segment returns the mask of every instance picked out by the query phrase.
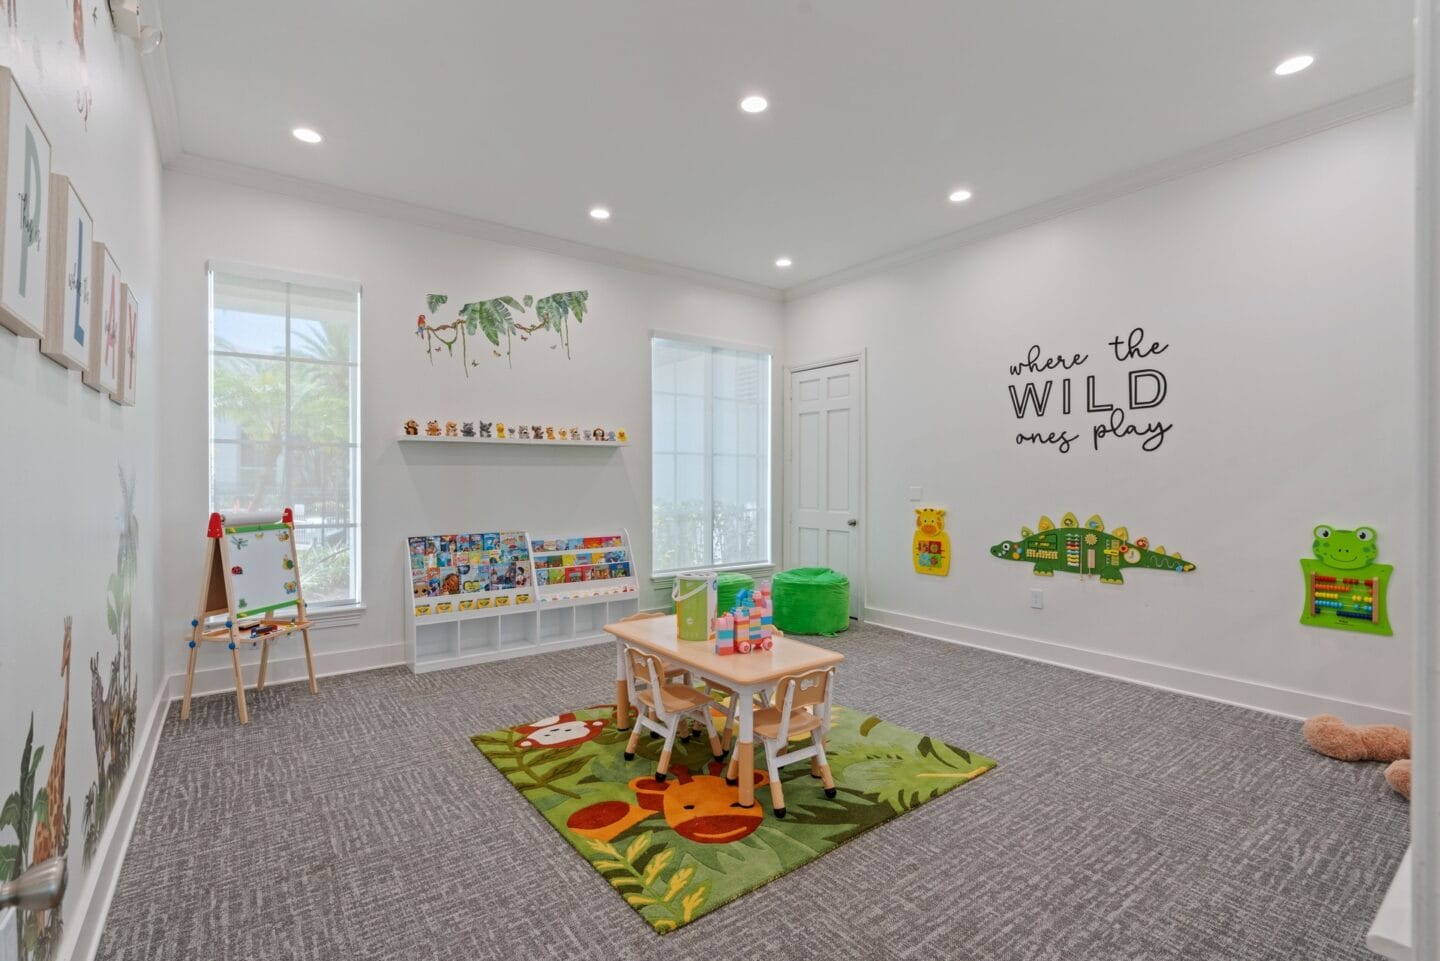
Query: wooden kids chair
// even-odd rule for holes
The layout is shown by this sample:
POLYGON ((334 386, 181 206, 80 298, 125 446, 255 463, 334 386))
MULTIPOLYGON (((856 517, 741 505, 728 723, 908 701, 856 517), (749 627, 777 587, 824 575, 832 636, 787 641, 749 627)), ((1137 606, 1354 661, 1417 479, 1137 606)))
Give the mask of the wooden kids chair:
POLYGON ((778 769, 788 764, 808 759, 812 761, 812 775, 822 778, 825 797, 836 797, 835 783, 825 754, 824 744, 831 723, 831 690, 834 668, 783 677, 776 686, 775 705, 754 712, 754 732, 764 742, 774 813, 784 819, 786 810, 778 769), (790 736, 810 733, 811 745, 797 750, 788 750, 790 736))
MULTIPOLYGON (((690 671, 686 668, 675 664, 665 663, 664 674, 664 679, 667 683, 674 682, 693 686, 693 681, 690 671)), ((620 618, 621 623, 653 619, 666 616, 662 611, 652 611, 650 612, 640 612, 620 618)), ((688 724, 680 739, 688 741, 690 737, 688 724)), ((657 737, 660 736, 652 731, 650 736, 657 737)))
POLYGON ((702 692, 686 684, 664 682, 665 668, 659 657, 627 645, 625 649, 625 666, 631 697, 637 707, 636 722, 625 751, 625 761, 633 760, 642 727, 665 738, 654 780, 662 782, 666 779, 675 738, 682 720, 692 720, 703 724, 709 736, 712 754, 717 762, 723 759, 723 753, 710 714, 714 701, 702 692))

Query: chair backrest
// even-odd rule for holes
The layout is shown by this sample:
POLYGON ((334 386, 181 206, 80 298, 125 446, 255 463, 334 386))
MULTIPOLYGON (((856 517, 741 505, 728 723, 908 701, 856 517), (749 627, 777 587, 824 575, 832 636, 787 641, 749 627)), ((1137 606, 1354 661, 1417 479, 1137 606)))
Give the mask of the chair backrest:
POLYGON ((830 687, 834 672, 834 668, 825 668, 798 675, 789 675, 780 679, 776 688, 776 701, 782 705, 786 711, 810 705, 828 705, 830 697, 830 687))
POLYGON ((665 616, 664 612, 656 611, 651 612, 640 612, 621 618, 619 622, 623 623, 651 619, 665 616))
POLYGON ((798 709, 809 707, 822 720, 822 729, 828 731, 831 717, 831 690, 834 671, 833 667, 796 675, 787 675, 778 681, 775 693, 775 702, 781 710, 781 724, 778 739, 783 745, 788 739, 791 714, 798 709))
POLYGON ((661 719, 665 719, 662 692, 664 673, 663 665, 658 656, 626 644, 624 659, 627 679, 632 695, 648 692, 656 712, 661 719))

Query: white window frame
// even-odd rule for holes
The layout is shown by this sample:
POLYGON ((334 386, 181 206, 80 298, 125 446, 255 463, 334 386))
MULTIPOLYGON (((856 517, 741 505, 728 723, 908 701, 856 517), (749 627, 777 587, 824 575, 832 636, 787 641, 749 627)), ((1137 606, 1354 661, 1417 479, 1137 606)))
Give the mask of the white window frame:
MULTIPOLYGON (((352 367, 351 438, 348 446, 353 452, 353 466, 350 519, 347 525, 322 525, 327 528, 347 527, 351 532, 353 597, 331 601, 306 602, 307 611, 336 624, 364 612, 362 528, 362 466, 363 458, 361 412, 363 286, 357 281, 300 273, 255 265, 212 260, 206 263, 207 314, 207 462, 208 500, 214 493, 214 452, 216 443, 214 409, 215 308, 214 283, 217 274, 244 279, 276 282, 355 294, 356 317, 352 343, 354 360, 344 363, 306 358, 295 363, 352 367)), ((284 362, 286 373, 286 443, 288 448, 290 407, 289 400, 292 359, 290 352, 290 306, 287 288, 285 323, 285 352, 282 356, 219 351, 220 356, 284 362)), ((288 496, 288 475, 283 483, 288 496)), ((313 526, 301 523, 298 527, 313 526)))
MULTIPOLYGON (((768 571, 774 569, 774 539, 773 535, 775 462, 773 444, 775 358, 772 348, 760 345, 727 341, 652 329, 648 340, 650 372, 650 416, 651 482, 653 486, 653 466, 655 443, 653 416, 654 404, 653 353, 655 340, 664 340, 707 348, 740 351, 765 356, 767 363, 764 404, 765 410, 756 447, 764 456, 765 475, 759 489, 764 491, 764 506, 757 511, 757 525, 764 542, 763 559, 724 565, 713 563, 713 506, 714 502, 713 451, 714 396, 711 388, 704 393, 704 414, 705 436, 703 460, 705 496, 712 520, 712 530, 710 540, 712 561, 699 569, 722 571, 768 571)), ((654 540, 653 499, 652 510, 648 520, 652 584, 672 582, 676 574, 697 568, 660 569, 655 566, 658 554, 654 540)))

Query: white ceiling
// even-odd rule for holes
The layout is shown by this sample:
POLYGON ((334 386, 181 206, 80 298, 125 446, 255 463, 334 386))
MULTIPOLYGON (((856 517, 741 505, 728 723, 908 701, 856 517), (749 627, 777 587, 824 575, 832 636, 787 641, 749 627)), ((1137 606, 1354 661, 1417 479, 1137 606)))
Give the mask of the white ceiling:
POLYGON ((789 288, 1408 76, 1411 67, 1409 0, 1096 0, 723 0, 246 0, 168 0, 162 14, 181 150, 776 288, 789 288), (1274 65, 1297 51, 1316 55, 1314 67, 1286 79, 1271 75, 1274 65), (769 112, 745 116, 736 102, 753 90, 770 98, 769 112), (289 132, 303 123, 326 135, 320 147, 300 145, 289 132), (955 186, 972 187, 975 199, 960 207, 945 200, 955 186), (614 211, 607 223, 592 222, 586 211, 599 202, 614 211), (788 271, 772 266, 780 254, 795 259, 788 271))

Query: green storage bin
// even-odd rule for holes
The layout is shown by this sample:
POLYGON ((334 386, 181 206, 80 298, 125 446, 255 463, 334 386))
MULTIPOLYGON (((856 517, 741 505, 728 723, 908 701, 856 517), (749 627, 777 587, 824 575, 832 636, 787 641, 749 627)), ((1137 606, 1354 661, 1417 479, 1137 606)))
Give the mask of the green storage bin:
POLYGON ((849 628, 849 578, 827 568, 809 567, 788 570, 775 575, 771 585, 775 627, 788 634, 832 636, 849 628))
POLYGON ((754 578, 744 573, 732 572, 721 572, 718 576, 717 599, 717 613, 725 613, 734 610, 737 595, 742 590, 753 590, 755 586, 754 578))

